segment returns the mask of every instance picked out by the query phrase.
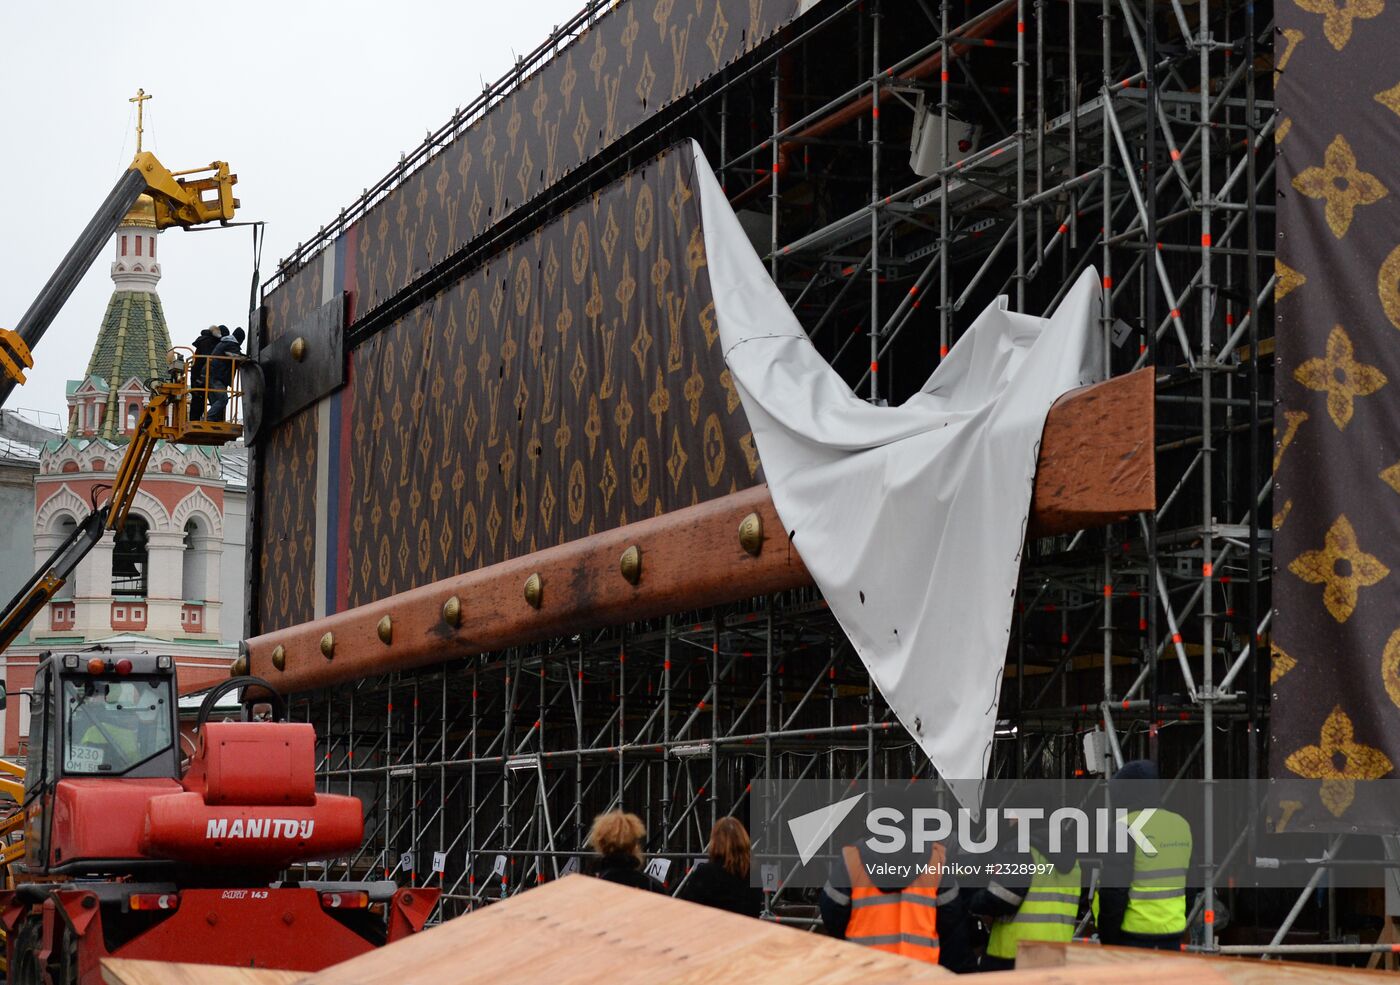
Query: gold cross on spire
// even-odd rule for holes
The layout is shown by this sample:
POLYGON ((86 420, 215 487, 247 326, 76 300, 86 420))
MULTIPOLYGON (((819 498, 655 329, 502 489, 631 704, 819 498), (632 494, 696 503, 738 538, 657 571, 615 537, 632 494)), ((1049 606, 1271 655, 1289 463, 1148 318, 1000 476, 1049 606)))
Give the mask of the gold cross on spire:
POLYGON ((136 150, 138 154, 142 152, 144 102, 153 98, 151 94, 146 94, 142 88, 138 88, 136 96, 130 98, 129 102, 135 103, 137 107, 136 150))

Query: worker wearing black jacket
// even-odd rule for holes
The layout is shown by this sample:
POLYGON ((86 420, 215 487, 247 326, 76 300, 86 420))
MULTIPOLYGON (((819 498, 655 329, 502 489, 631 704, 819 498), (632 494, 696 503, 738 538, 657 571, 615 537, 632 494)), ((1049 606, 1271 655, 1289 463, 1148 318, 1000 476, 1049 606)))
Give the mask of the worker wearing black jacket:
POLYGON ((968 910, 989 928, 989 938, 979 966, 983 972, 1014 969, 1018 944, 1023 940, 1069 942, 1077 925, 1083 891, 1081 871, 1070 832, 1052 853, 1044 832, 1033 827, 1027 837, 1028 853, 1019 853, 1016 825, 1007 823, 999 833, 997 854, 987 861, 993 873, 986 888, 975 890, 968 902, 968 910))
POLYGON ((211 326, 201 331, 192 344, 194 354, 191 361, 190 372, 190 404, 188 419, 192 421, 204 419, 206 400, 206 391, 209 365, 207 357, 214 349, 222 338, 221 326, 211 326))
POLYGON ((1136 847, 1130 856, 1116 855, 1106 859, 1100 887, 1092 906, 1101 943, 1152 949, 1179 950, 1187 925, 1187 889, 1192 851, 1192 832, 1188 820, 1161 806, 1156 765, 1147 759, 1125 762, 1109 784, 1109 796, 1114 808, 1128 811, 1124 822, 1131 825, 1139 813, 1150 807, 1153 812, 1141 829, 1156 851, 1151 857, 1136 847))
POLYGON ((231 385, 236 357, 241 356, 241 344, 246 334, 241 327, 234 330, 232 334, 222 336, 213 349, 208 360, 208 374, 209 404, 205 420, 213 422, 224 422, 229 396, 228 389, 231 385))

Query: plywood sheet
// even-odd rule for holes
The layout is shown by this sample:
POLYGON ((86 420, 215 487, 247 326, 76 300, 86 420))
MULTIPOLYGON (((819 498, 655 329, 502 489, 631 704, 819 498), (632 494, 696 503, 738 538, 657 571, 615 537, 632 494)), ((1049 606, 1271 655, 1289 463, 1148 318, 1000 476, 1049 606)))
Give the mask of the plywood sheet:
POLYGON ((434 929, 310 976, 306 985, 402 985, 406 982, 464 983, 577 985, 738 982, 744 985, 845 985, 890 985, 927 982, 951 975, 942 968, 824 937, 575 874, 445 923, 434 929))
POLYGON ((102 976, 107 985, 291 985, 306 978, 306 972, 214 966, 208 965, 108 958, 102 961, 102 976))
MULTIPOLYGON (((1184 953, 1167 955, 1167 959, 1196 974, 1207 970, 1233 985, 1311 985, 1375 982, 1379 979, 1394 981, 1394 975, 1382 972, 1339 968, 1330 965, 1272 960, 1266 962, 1256 958, 1221 956, 1217 957, 1184 953)), ((1092 967, 1121 966, 1143 961, 1145 955, 1161 955, 1165 952, 1146 952, 1141 949, 1081 943, 1024 942, 1018 952, 1017 969, 1074 968, 1076 973, 1092 967)))
POLYGON ((1229 981, 1210 968, 1201 968, 1194 964, 1184 964, 1169 958, 1153 957, 1154 952, 1138 950, 1138 960, 1112 965, 1030 969, 994 973, 978 977, 978 985, 1229 985, 1229 981))

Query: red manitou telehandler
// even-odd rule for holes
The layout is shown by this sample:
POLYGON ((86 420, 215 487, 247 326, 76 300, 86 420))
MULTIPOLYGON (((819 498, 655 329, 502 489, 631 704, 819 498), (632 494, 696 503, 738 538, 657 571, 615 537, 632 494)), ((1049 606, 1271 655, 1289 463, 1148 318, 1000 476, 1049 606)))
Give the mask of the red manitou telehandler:
POLYGON ((398 888, 390 881, 284 881, 278 876, 291 865, 345 855, 359 849, 363 835, 362 805, 357 798, 317 792, 314 771, 316 737, 311 724, 286 722, 284 702, 264 680, 235 677, 212 688, 199 710, 195 754, 182 764, 174 661, 169 655, 139 655, 115 659, 85 652, 46 656, 35 675, 23 796, 25 858, 10 865, 15 887, 0 893, 0 918, 8 937, 8 982, 18 985, 99 985, 101 958, 112 957, 315 971, 421 930, 440 893, 436 889, 398 888), (208 721, 217 701, 231 690, 242 690, 244 721, 208 721), (254 704, 268 707, 267 720, 252 720, 254 704))

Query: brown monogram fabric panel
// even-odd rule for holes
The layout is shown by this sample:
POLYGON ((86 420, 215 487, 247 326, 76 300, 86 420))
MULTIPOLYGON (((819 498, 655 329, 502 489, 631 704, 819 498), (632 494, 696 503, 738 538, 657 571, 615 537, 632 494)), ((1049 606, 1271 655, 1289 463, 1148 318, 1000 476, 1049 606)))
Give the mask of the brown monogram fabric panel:
POLYGON ((257 625, 264 631, 308 621, 314 616, 313 580, 314 576, 317 451, 318 436, 317 413, 315 407, 305 410, 277 429, 260 447, 258 506, 260 518, 257 562, 259 570, 257 625))
MULTIPOLYGON (((357 240, 358 290, 355 305, 358 316, 369 312, 413 280, 666 107, 757 46, 797 16, 799 0, 630 0, 619 4, 458 137, 430 163, 413 174, 360 220, 357 240)), ((269 298, 268 335, 271 340, 310 314, 319 299, 318 264, 312 264, 288 278, 269 298)))
POLYGON ((532 235, 355 350, 348 423, 352 437, 342 479, 348 485, 349 535, 343 558, 350 606, 737 490, 760 480, 752 438, 719 349, 691 157, 683 147, 630 174, 532 235))
POLYGON ((1355 781, 1396 777, 1400 756, 1400 191, 1395 176, 1400 154, 1400 70, 1392 54, 1400 31, 1400 0, 1287 0, 1278 5, 1279 201, 1277 285, 1279 407, 1276 415, 1275 486, 1275 615, 1272 660, 1272 776, 1323 781, 1285 808, 1294 826, 1339 831, 1396 829, 1400 807, 1392 797, 1367 797, 1355 781))

